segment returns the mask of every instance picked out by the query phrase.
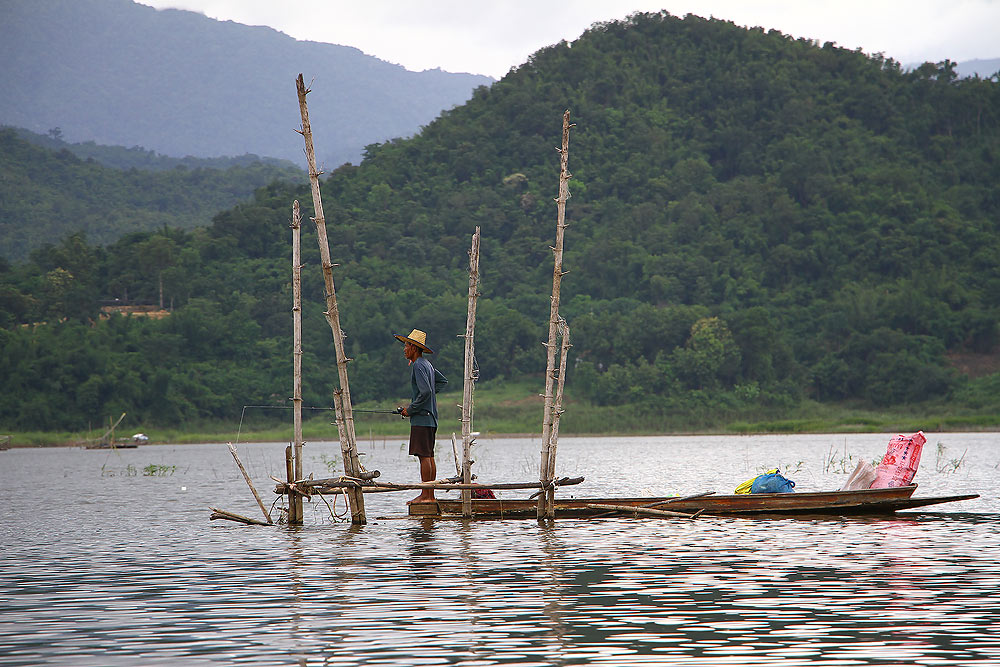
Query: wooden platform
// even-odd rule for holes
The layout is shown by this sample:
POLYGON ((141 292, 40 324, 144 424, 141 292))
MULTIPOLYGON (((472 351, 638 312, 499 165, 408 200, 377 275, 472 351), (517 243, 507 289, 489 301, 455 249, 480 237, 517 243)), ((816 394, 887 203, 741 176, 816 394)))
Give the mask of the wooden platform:
MULTIPOLYGON (((830 514, 835 515, 892 514, 896 511, 977 498, 979 494, 916 498, 912 497, 917 485, 881 489, 773 494, 707 495, 695 498, 647 497, 617 498, 556 498, 556 517, 632 516, 641 514, 624 511, 610 511, 606 508, 590 507, 594 505, 610 505, 640 508, 654 506, 658 509, 691 514, 722 515, 830 514)), ((473 516, 479 518, 536 518, 537 501, 525 499, 474 499, 472 503, 473 516)), ((409 516, 449 518, 461 517, 462 509, 460 499, 440 499, 435 503, 412 504, 407 507, 409 516)))

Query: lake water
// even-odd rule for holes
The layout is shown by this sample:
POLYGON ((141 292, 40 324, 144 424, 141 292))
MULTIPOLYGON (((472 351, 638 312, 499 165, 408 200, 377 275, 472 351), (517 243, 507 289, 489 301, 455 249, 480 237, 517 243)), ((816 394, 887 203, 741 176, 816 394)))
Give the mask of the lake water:
MULTIPOLYGON (((369 524, 358 528, 334 519, 322 501, 306 503, 306 526, 249 527, 209 519, 209 505, 259 518, 261 514, 225 445, 148 446, 114 451, 55 448, 0 451, 0 665, 828 665, 1000 665, 1000 434, 927 433, 915 496, 981 493, 981 498, 880 518, 735 518, 520 521, 440 521, 399 518, 413 492, 366 495, 369 524)), ((891 434, 721 437, 561 438, 557 474, 588 478, 560 495, 685 495, 711 490, 724 493, 766 468, 778 466, 803 491, 837 489, 857 461, 883 455, 891 434)), ((540 442, 536 439, 482 439, 473 452, 483 481, 529 481, 537 477, 540 442)), ((358 443, 366 466, 390 481, 414 481, 418 470, 398 438, 358 443)), ((272 475, 284 478, 284 443, 240 444, 240 454, 266 504, 274 500, 272 475)), ((319 477, 339 473, 337 443, 309 443, 305 469, 319 477)), ((438 472, 443 478, 454 470, 450 441, 438 442, 438 472)), ((523 497, 531 492, 507 492, 502 497, 523 497)))

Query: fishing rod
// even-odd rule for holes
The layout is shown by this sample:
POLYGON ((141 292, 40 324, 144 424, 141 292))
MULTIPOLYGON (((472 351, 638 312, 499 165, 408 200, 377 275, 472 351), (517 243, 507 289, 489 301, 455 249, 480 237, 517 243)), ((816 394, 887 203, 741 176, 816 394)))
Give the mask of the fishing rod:
POLYGON ((397 414, 402 415, 402 408, 397 408, 393 410, 371 409, 372 410, 364 409, 353 408, 352 411, 355 412, 371 413, 386 414, 397 414))

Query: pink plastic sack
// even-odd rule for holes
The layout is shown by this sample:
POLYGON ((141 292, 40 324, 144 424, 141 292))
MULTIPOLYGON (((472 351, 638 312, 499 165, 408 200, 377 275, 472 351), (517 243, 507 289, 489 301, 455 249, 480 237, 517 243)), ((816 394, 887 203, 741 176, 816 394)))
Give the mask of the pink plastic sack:
POLYGON ((911 483, 917 471, 922 448, 926 441, 924 433, 920 431, 912 435, 906 436, 901 434, 893 437, 889 442, 886 454, 876 469, 876 478, 869 488, 883 488, 905 486, 911 483))

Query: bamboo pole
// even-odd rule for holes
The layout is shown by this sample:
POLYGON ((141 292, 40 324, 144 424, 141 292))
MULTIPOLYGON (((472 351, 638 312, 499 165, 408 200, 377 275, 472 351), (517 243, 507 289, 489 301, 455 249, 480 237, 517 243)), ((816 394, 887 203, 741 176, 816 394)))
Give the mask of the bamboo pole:
MULTIPOLYGON (((294 465, 288 480, 292 482, 303 477, 302 450, 303 443, 302 430, 302 359, 301 282, 301 217, 299 200, 294 200, 291 228, 292 238, 293 354, 293 447, 292 456, 294 465)), ((303 510, 302 497, 298 494, 290 493, 288 499, 289 515, 288 520, 290 525, 301 525, 303 518, 303 510)))
MULTIPOLYGON (((360 463, 357 457, 356 451, 348 440, 348 429, 345 423, 345 403, 342 390, 334 390, 334 397, 336 420, 340 437, 342 454, 344 461, 346 475, 357 479, 362 473, 360 463), (347 462, 350 456, 354 457, 354 463, 347 462)), ((346 494, 351 511, 352 524, 365 524, 363 493, 356 488, 349 487, 346 494)))
POLYGON ((451 441, 453 453, 454 462, 456 467, 456 474, 460 479, 462 475, 461 463, 458 456, 456 435, 454 431, 451 436, 451 441))
MULTIPOLYGON (((550 441, 548 451, 548 467, 550 475, 554 474, 560 421, 563 410, 562 408, 568 352, 570 345, 570 329, 565 320, 560 319, 562 332, 560 359, 551 419, 550 441)), ((554 518, 555 513, 554 494, 554 487, 544 489, 543 493, 546 497, 545 502, 545 518, 554 518)))
MULTIPOLYGON (((361 471, 360 461, 357 454, 355 430, 349 386, 347 368, 347 359, 343 343, 345 336, 341 329, 324 214, 320 191, 319 174, 316 165, 315 155, 306 99, 308 92, 300 72, 296 80, 296 85, 302 123, 301 133, 304 139, 307 158, 319 248, 326 291, 326 309, 325 314, 332 331, 336 353, 339 384, 339 388, 334 391, 338 428, 346 475, 355 476, 361 471)), ((349 492, 348 497, 351 506, 352 524, 366 524, 363 494, 349 492)))
MULTIPOLYGON (((552 248, 554 255, 554 264, 547 348, 547 360, 545 380, 545 400, 542 429, 542 447, 540 467, 540 480, 545 489, 554 476, 555 459, 552 450, 552 430, 554 418, 554 398, 555 362, 559 321, 559 296, 562 276, 566 274, 562 269, 565 222, 565 210, 566 202, 569 197, 568 184, 570 176, 568 165, 570 122, 570 113, 568 109, 563 113, 562 136, 562 146, 560 150, 560 177, 557 204, 557 219, 555 244, 552 248)), ((554 494, 541 493, 538 501, 537 518, 554 517, 554 504, 549 497, 554 494)))
POLYGON ((209 508, 214 512, 210 516, 210 520, 224 519, 248 525, 270 525, 269 523, 247 517, 210 506, 209 508))
MULTIPOLYGON (((472 433, 473 398, 476 375, 474 364, 474 335, 477 304, 479 293, 479 273, 480 227, 476 226, 470 249, 468 307, 465 338, 464 381, 462 411, 462 427, 463 447, 461 473, 463 483, 467 484, 471 483, 471 449, 474 439, 472 433)), ((463 517, 472 518, 472 494, 470 489, 462 489, 462 507, 463 517)))
POLYGON ((269 513, 265 507, 262 501, 242 463, 237 453, 236 447, 231 443, 228 443, 228 447, 235 461, 258 504, 267 521, 268 524, 272 524, 273 522, 269 513))
POLYGON ((111 448, 115 448, 115 443, 114 432, 117 426, 122 422, 126 415, 124 411, 117 420, 112 423, 112 418, 109 414, 109 429, 95 442, 102 443, 107 442, 111 448))
POLYGON ((285 458, 287 489, 287 495, 288 515, 287 520, 289 525, 301 525, 301 513, 296 512, 296 499, 301 497, 294 484, 295 479, 294 474, 293 447, 290 444, 285 447, 285 458))
POLYGON ((673 498, 666 500, 642 506, 646 508, 657 508, 662 506, 679 502, 702 498, 715 494, 715 491, 709 491, 682 497, 673 498))
POLYGON ((566 320, 561 320, 561 347, 559 367, 554 402, 551 442, 551 464, 554 469, 555 461, 555 452, 558 439, 560 419, 563 412, 562 406, 563 402, 568 353, 568 349, 572 346, 570 340, 570 328, 566 320))
MULTIPOLYGON (((430 489, 449 490, 476 489, 508 490, 523 489, 537 489, 542 488, 541 482, 517 482, 486 484, 476 483, 427 482, 417 483, 369 482, 368 481, 336 478, 320 480, 300 480, 293 485, 303 493, 324 493, 334 489, 357 488, 361 491, 368 492, 377 492, 430 489)), ((575 478, 563 478, 550 482, 556 486, 566 486, 580 484, 586 479, 582 477, 575 478)), ((275 492, 281 494, 287 492, 289 484, 277 484, 275 492)))
MULTIPOLYGON (((671 504, 701 498, 716 494, 714 491, 709 491, 683 497, 675 497, 662 501, 658 501, 653 503, 641 505, 639 507, 647 509, 659 508, 671 504)), ((615 512, 606 512, 598 515, 594 515, 594 518, 609 516, 615 512)))
POLYGON ((633 514, 635 516, 644 515, 653 516, 672 517, 694 519, 702 512, 690 513, 677 512, 634 506, 628 506, 608 504, 587 504, 586 508, 609 510, 633 514))

